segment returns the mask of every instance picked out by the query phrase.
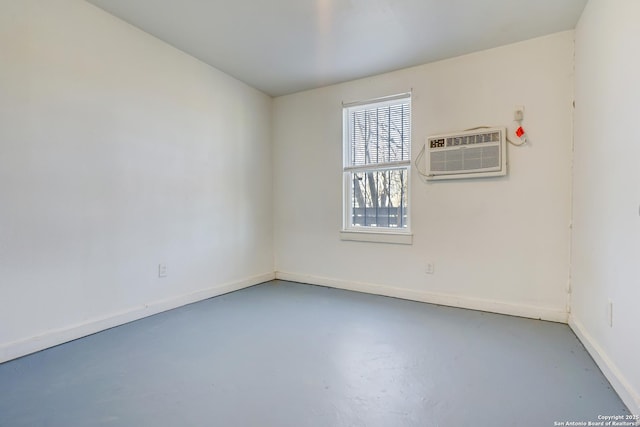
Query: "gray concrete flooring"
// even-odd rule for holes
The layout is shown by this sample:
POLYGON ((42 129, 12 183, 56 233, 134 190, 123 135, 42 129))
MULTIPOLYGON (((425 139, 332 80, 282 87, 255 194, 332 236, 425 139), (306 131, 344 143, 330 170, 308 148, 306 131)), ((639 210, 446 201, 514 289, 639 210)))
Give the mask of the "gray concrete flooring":
POLYGON ((163 313, 0 365, 0 426, 155 426, 293 426, 553 426, 555 422, 596 420, 598 415, 629 414, 626 408, 567 325, 438 306, 281 281, 274 281, 163 313))

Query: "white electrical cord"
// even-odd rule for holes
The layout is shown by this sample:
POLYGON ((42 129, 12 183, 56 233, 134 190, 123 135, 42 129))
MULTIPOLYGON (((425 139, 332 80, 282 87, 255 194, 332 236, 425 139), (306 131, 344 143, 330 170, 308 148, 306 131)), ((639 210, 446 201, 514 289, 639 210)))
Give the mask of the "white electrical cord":
POLYGON ((414 162, 415 167, 418 172, 421 176, 426 178, 430 176, 429 175, 424 173, 420 168, 420 163, 425 154, 426 150, 426 144, 423 144, 423 146, 421 150, 417 156, 414 162))

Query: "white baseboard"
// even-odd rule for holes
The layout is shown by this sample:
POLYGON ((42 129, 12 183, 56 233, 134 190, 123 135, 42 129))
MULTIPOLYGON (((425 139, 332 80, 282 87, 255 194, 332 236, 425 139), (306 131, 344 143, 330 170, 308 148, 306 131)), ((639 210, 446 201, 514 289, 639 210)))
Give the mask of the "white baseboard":
POLYGON ((622 400, 632 414, 636 415, 640 415, 640 395, 627 380, 615 364, 609 357, 606 352, 590 334, 586 330, 582 324, 574 316, 569 316, 569 325, 586 349, 622 400))
POLYGON ((279 271, 275 273, 277 279, 323 286, 397 298, 441 305, 523 317, 563 323, 568 323, 568 313, 564 310, 510 303, 506 302, 453 295, 405 289, 376 284, 358 282, 279 271))
POLYGON ((275 273, 263 274, 197 291, 190 293, 156 301, 98 318, 91 319, 85 322, 57 329, 47 331, 40 335, 0 345, 0 363, 10 360, 86 336, 117 326, 172 309, 213 297, 245 288, 274 279, 275 273))

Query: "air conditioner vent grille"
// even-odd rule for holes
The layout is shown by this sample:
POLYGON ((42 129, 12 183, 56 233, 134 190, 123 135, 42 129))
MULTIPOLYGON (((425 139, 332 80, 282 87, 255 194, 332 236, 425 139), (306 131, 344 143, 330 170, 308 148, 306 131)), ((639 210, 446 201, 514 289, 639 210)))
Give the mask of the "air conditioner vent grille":
POLYGON ((467 145, 482 143, 493 142, 499 142, 500 138, 500 132, 489 132, 491 133, 486 133, 463 136, 451 137, 446 138, 446 146, 449 147, 467 145))
POLYGON ((506 175, 506 153, 505 128, 491 128, 478 131, 468 131, 456 134, 443 135, 430 137, 427 144, 429 154, 428 159, 428 179, 442 179, 465 178, 506 175))
POLYGON ((463 150, 434 152, 431 156, 431 170, 435 172, 450 172, 474 170, 490 168, 496 168, 500 167, 500 154, 499 147, 494 145, 487 147, 476 147, 463 150))

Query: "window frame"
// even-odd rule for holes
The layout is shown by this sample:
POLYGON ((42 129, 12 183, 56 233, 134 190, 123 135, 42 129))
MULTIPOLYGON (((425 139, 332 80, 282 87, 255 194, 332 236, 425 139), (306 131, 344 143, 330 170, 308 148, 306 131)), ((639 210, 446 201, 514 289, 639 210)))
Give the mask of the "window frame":
POLYGON ((411 172, 412 120, 412 105, 411 92, 351 103, 343 104, 343 164, 342 171, 343 179, 342 228, 340 234, 341 240, 350 240, 370 242, 378 242, 402 244, 412 244, 411 221, 411 172), (382 108, 398 104, 400 103, 409 103, 408 115, 409 125, 408 147, 409 151, 407 160, 372 163, 361 166, 352 166, 352 154, 353 150, 352 139, 353 133, 352 112, 375 108, 382 108), (406 227, 397 227, 357 226, 352 224, 353 214, 352 210, 353 192, 352 173, 364 172, 389 171, 392 170, 406 170, 406 192, 404 196, 406 201, 406 227))

